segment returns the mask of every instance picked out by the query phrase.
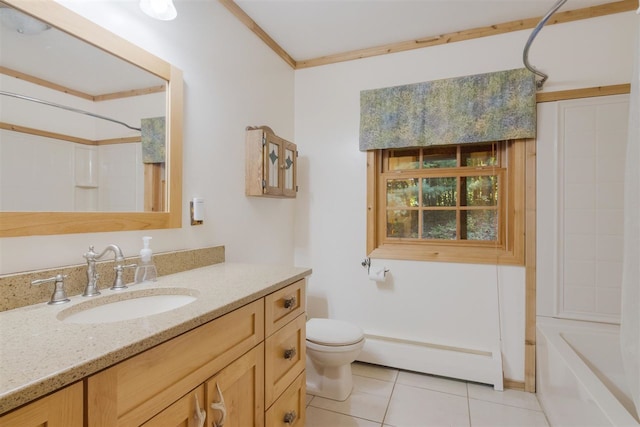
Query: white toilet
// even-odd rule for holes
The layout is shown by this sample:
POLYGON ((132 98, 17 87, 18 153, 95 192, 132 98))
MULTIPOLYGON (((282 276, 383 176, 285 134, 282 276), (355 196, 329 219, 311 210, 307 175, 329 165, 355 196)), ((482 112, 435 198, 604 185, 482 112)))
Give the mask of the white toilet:
POLYGON ((307 366, 306 376, 307 393, 318 396, 340 401, 346 400, 352 390, 353 384, 351 368, 351 363, 356 359, 365 343, 364 333, 360 327, 347 322, 330 319, 313 318, 308 320, 306 324, 306 344, 307 366))

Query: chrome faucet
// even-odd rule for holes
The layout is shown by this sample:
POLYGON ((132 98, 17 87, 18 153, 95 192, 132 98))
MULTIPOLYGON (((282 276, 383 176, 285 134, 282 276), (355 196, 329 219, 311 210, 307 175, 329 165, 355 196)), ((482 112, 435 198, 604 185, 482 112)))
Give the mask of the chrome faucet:
POLYGON ((122 279, 124 268, 136 267, 136 264, 127 265, 123 265, 124 260, 124 256, 120 247, 114 244, 110 244, 98 255, 94 250, 94 246, 89 246, 89 250, 83 256, 87 261, 87 284, 84 291, 83 296, 95 296, 100 294, 97 284, 99 275, 96 270, 96 261, 103 257, 108 252, 113 252, 116 265, 114 269, 116 273, 113 285, 110 289, 113 290, 125 289, 127 288, 122 279))

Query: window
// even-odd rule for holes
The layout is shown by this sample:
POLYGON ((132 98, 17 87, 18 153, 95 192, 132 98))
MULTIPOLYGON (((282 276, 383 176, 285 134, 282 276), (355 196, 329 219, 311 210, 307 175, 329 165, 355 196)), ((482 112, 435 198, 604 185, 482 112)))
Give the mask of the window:
POLYGON ((492 143, 452 145, 420 148, 379 150, 369 153, 368 175, 368 222, 367 251, 371 257, 403 259, 483 263, 522 264, 524 257, 524 141, 502 141, 492 143))

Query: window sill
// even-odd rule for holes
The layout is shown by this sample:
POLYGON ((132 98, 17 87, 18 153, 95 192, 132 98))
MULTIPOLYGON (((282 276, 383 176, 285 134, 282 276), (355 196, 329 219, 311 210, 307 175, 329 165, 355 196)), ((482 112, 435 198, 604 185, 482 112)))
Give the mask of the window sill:
POLYGON ((524 251, 511 251, 498 247, 461 246, 443 245, 430 245, 405 243, 401 244, 387 243, 389 244, 383 244, 374 249, 368 256, 372 258, 438 262, 446 262, 478 264, 507 265, 515 265, 524 266, 524 251))

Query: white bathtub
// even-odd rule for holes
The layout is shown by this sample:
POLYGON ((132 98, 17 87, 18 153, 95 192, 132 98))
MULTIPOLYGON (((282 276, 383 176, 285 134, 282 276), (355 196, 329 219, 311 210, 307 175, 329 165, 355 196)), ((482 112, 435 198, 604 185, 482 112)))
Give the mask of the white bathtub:
POLYGON ((574 426, 640 426, 636 412, 625 383, 619 346, 619 326, 606 324, 558 319, 537 316, 537 368, 536 389, 538 397, 551 425, 555 427, 574 426))

